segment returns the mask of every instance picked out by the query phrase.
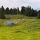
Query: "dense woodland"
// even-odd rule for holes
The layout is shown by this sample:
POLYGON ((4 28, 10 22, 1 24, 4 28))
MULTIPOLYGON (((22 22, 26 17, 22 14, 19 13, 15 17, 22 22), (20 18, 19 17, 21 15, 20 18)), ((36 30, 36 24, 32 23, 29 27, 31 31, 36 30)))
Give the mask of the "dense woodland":
POLYGON ((20 11, 19 8, 15 8, 11 9, 13 8, 9 9, 7 6, 6 10, 3 6, 0 8, 0 19, 5 19, 5 15, 9 15, 7 14, 14 15, 22 15, 32 17, 36 17, 40 18, 40 10, 35 10, 29 6, 26 7, 22 6, 20 11))

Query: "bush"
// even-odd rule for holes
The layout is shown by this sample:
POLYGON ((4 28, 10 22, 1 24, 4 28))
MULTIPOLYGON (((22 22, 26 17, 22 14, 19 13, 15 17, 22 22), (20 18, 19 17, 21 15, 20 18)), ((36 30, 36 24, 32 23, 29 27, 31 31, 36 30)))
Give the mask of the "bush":
POLYGON ((6 16, 2 15, 1 14, 0 19, 5 19, 5 17, 6 16))

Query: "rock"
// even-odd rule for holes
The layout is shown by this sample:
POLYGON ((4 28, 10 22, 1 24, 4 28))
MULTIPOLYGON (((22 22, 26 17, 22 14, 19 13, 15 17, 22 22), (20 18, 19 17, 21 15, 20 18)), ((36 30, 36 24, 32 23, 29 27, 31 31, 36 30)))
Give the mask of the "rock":
POLYGON ((4 22, 4 25, 10 26, 14 26, 16 24, 12 21, 8 20, 9 21, 4 22))

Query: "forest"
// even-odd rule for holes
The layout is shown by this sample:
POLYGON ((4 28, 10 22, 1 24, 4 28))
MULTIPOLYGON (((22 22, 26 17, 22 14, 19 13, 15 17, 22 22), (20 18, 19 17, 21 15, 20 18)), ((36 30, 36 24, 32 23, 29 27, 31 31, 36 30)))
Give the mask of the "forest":
POLYGON ((32 6, 23 7, 25 6, 22 6, 20 11, 19 8, 10 8, 10 10, 7 6, 6 10, 3 6, 0 8, 0 19, 5 19, 5 15, 10 15, 8 14, 13 15, 22 15, 30 17, 35 17, 40 18, 40 10, 35 10, 32 8, 30 7, 32 6))

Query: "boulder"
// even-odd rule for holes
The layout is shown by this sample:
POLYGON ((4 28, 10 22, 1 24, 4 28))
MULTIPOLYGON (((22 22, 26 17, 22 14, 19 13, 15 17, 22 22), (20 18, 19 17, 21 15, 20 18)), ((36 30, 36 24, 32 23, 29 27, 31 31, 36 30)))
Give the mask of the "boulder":
POLYGON ((9 21, 4 22, 4 25, 10 26, 14 26, 16 24, 12 21, 8 20, 9 21))

